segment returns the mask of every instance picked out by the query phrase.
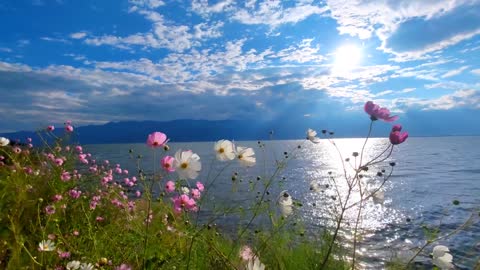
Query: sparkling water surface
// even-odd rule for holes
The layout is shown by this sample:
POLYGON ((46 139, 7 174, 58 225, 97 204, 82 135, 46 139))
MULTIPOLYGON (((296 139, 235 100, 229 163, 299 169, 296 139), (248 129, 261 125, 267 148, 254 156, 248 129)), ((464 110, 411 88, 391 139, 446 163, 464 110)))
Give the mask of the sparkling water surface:
MULTIPOLYGON (((380 182, 374 175, 378 171, 384 168, 388 174, 391 168, 388 163, 396 161, 393 174, 383 187, 386 201, 382 204, 369 201, 363 210, 362 227, 362 240, 357 251, 364 269, 381 269, 393 256, 407 261, 414 253, 413 248, 423 245, 426 239, 421 228, 423 224, 439 226, 442 234, 450 233, 464 223, 473 212, 478 216, 480 201, 480 137, 423 137, 410 139, 394 149, 392 157, 374 168, 370 168, 364 180, 375 186, 380 182), (452 200, 460 200, 458 207, 452 204, 452 200)), ((203 168, 198 180, 209 183, 215 179, 209 191, 207 206, 202 209, 202 218, 206 220, 214 215, 213 209, 243 206, 248 207, 258 194, 248 189, 256 184, 258 175, 262 181, 277 169, 276 160, 283 160, 286 154, 289 159, 287 167, 280 172, 265 198, 274 201, 282 190, 286 190, 304 206, 296 210, 296 214, 302 217, 308 231, 314 233, 324 226, 330 226, 329 212, 336 192, 330 187, 326 188, 325 184, 329 176, 335 177, 342 197, 347 190, 346 185, 342 184, 343 166, 339 153, 329 141, 325 140, 318 144, 298 140, 294 141, 262 141, 236 142, 237 145, 253 147, 258 161, 255 167, 246 169, 239 167, 235 161, 229 164, 214 161, 213 142, 171 143, 169 154, 173 155, 177 149, 190 149, 200 155, 203 168), (323 188, 322 193, 309 190, 312 182, 319 183, 323 188), (235 172, 239 173, 236 180, 231 180, 235 172)), ((143 144, 107 144, 84 146, 99 161, 107 158, 112 163, 118 163, 131 172, 136 172, 138 167, 147 172, 152 172, 155 166, 158 171, 159 164, 152 163, 153 152, 143 144), (144 156, 137 165, 137 155, 144 156), (129 149, 133 149, 133 154, 129 155, 129 149)), ((480 257, 480 224, 477 222, 466 230, 438 243, 449 247, 454 257, 453 261, 458 269, 472 269, 480 257)), ((333 139, 344 159, 349 157, 354 164, 353 152, 361 152, 364 139, 333 139)), ((363 158, 366 162, 389 145, 388 138, 373 138, 368 141, 363 158)), ((247 221, 238 216, 225 216, 217 221, 218 226, 227 231, 235 232, 241 224, 245 225, 247 221)), ((346 214, 345 229, 340 236, 347 247, 351 244, 352 234, 349 228, 356 218, 355 208, 346 214)), ((429 265, 430 258, 421 255, 416 261, 429 265)), ((262 218, 254 226, 262 227, 262 218)), ((428 254, 436 243, 425 250, 428 254)), ((158 151, 157 158, 162 151, 158 151)))

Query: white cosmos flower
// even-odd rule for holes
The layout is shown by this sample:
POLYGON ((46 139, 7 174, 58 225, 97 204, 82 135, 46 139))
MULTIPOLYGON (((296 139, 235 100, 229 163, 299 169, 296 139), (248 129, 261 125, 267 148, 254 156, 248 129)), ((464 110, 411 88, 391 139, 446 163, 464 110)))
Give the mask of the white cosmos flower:
POLYGON ((281 211, 282 216, 286 217, 292 214, 293 212, 293 202, 291 197, 287 192, 286 190, 281 192, 277 200, 279 207, 280 213, 281 211))
POLYGON ((241 165, 245 167, 250 167, 256 164, 256 159, 254 156, 255 154, 252 148, 249 148, 238 146, 236 148, 236 155, 241 165))
POLYGON ((201 171, 201 166, 200 157, 196 154, 191 151, 182 151, 181 149, 176 152, 175 157, 174 166, 176 167, 176 171, 181 178, 186 179, 195 179, 199 174, 200 169, 201 171))
POLYGON ((92 270, 94 269, 94 265, 93 265, 90 263, 83 263, 81 264, 79 269, 82 270, 92 270))
POLYGON ((10 140, 4 137, 0 137, 0 146, 3 146, 1 147, 9 145, 10 141, 10 140))
POLYGON ((321 191, 321 187, 319 183, 317 183, 314 179, 310 184, 310 190, 314 192, 319 192, 321 191))
POLYGON ((311 142, 316 144, 320 142, 320 138, 316 137, 317 136, 317 132, 315 130, 309 129, 308 128, 306 135, 307 133, 307 139, 311 141, 311 142))
POLYGON ((187 187, 181 187, 181 192, 184 194, 189 194, 190 192, 189 188, 187 187))
POLYGON ((221 161, 233 160, 235 157, 234 146, 232 142, 228 140, 220 140, 214 144, 214 149, 216 153, 216 158, 221 161))
POLYGON ((263 270, 265 269, 265 265, 261 263, 258 257, 254 257, 256 258, 249 260, 248 264, 247 265, 247 270, 263 270))
POLYGON ((448 247, 442 245, 438 245, 433 248, 432 258, 432 263, 437 266, 442 270, 447 269, 454 269, 454 267, 452 263, 453 257, 449 252, 448 254, 449 250, 448 247))
POLYGON ((80 262, 78 261, 72 261, 68 263, 67 262, 66 269, 69 270, 76 270, 80 268, 80 262))
POLYGON ((374 203, 377 204, 383 204, 384 202, 384 191, 380 190, 379 190, 375 192, 372 197, 374 203))
POLYGON ((42 252, 45 251, 53 251, 55 248, 55 243, 50 240, 43 240, 39 243, 39 247, 38 250, 42 252))

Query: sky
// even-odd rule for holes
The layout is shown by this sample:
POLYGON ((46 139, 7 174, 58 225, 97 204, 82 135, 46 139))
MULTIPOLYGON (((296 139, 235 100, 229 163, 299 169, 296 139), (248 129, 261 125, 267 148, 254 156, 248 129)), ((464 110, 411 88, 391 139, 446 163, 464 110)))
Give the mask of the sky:
MULTIPOLYGON (((441 125, 441 119, 455 123, 480 118, 480 1, 472 0, 355 0, 299 1, 255 0, 236 1, 178 0, 0 0, 0 116, 0 132, 32 130, 71 119, 76 126, 107 123, 113 121, 173 120, 177 119, 301 121, 305 120, 340 121, 346 125, 363 115, 363 103, 371 100, 399 115, 401 119, 420 127, 431 120, 441 125)), ((466 131, 478 132, 478 123, 465 123, 466 131)))

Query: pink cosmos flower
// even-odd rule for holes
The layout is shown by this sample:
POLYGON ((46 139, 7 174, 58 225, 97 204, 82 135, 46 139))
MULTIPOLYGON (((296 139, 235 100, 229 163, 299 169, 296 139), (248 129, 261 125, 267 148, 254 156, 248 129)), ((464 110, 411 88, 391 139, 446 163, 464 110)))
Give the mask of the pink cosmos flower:
POLYGON ((53 202, 57 202, 63 199, 63 196, 61 194, 57 194, 53 196, 53 202))
POLYGON ((60 158, 56 158, 54 161, 57 165, 58 166, 62 166, 64 162, 64 160, 60 158))
POLYGON ((79 236, 79 232, 76 230, 74 230, 72 234, 75 236, 79 236))
POLYGON ((33 148, 33 144, 29 143, 27 146, 29 147, 27 148, 33 148))
POLYGON ((252 250, 249 246, 245 245, 240 250, 239 256, 242 260, 247 261, 252 260, 254 258, 254 254, 252 250))
POLYGON ((394 125, 392 128, 392 130, 389 137, 390 141, 393 145, 397 145, 403 143, 408 137, 408 132, 401 132, 402 126, 400 125, 394 125))
POLYGON ((101 222, 104 221, 104 218, 100 216, 97 216, 96 219, 97 222, 101 222))
POLYGON ((128 175, 129 173, 129 171, 125 169, 121 172, 125 175, 128 175))
POLYGON ((166 191, 170 193, 174 191, 175 189, 175 183, 172 181, 168 181, 165 186, 166 191))
POLYGON ((195 200, 189 197, 188 195, 184 194, 183 195, 177 196, 173 198, 174 207, 174 211, 177 213, 180 213, 183 209, 187 210, 196 211, 196 209, 197 209, 195 200))
POLYGON ((55 207, 53 205, 49 205, 45 207, 45 210, 46 214, 51 215, 55 213, 55 207))
POLYGON ((132 269, 129 265, 125 264, 121 264, 121 265, 115 268, 115 270, 132 270, 132 269))
POLYGON ((164 133, 158 132, 154 132, 150 134, 149 133, 146 143, 147 145, 153 148, 161 147, 165 146, 164 145, 167 141, 167 137, 164 133))
POLYGON ((71 178, 71 176, 69 172, 65 171, 63 171, 60 177, 62 181, 64 181, 65 182, 70 180, 71 178))
POLYGON ((13 149, 14 153, 19 154, 22 152, 21 148, 17 147, 14 147, 13 149))
POLYGON ((30 175, 31 174, 33 173, 33 169, 29 167, 25 167, 24 169, 25 173, 30 175))
POLYGON ((69 152, 71 148, 69 147, 71 146, 65 146, 65 151, 68 152, 69 152))
POLYGON ((49 125, 47 128, 48 131, 54 131, 55 129, 56 128, 52 125, 49 125))
POLYGON ((200 200, 201 195, 200 191, 197 189, 192 189, 191 194, 193 198, 198 200, 199 198, 200 200))
POLYGON ((197 187, 200 192, 203 192, 204 190, 204 185, 200 182, 197 181, 196 184, 197 187))
POLYGON ((58 252, 59 258, 64 259, 68 258, 72 255, 71 254, 70 252, 66 252, 62 251, 59 250, 58 252))
POLYGON ((65 123, 65 125, 71 125, 72 121, 71 120, 67 120, 65 123))
POLYGON ((66 132, 70 132, 69 133, 73 132, 74 129, 72 125, 68 124, 65 126, 65 128, 66 132))
POLYGON ((27 138, 27 142, 30 143, 32 142, 32 138, 27 138))
POLYGON ((80 197, 82 192, 78 190, 74 189, 71 189, 69 192, 69 194, 72 198, 77 199, 80 197))
POLYGON ((165 171, 170 172, 174 172, 175 170, 174 164, 175 158, 171 156, 165 156, 165 157, 161 159, 161 165, 165 171))
POLYGON ((83 150, 82 146, 79 145, 75 147, 75 149, 78 153, 82 153, 83 151, 83 150))
POLYGON ((371 116, 371 120, 374 121, 380 119, 386 122, 392 122, 397 120, 399 116, 390 116, 390 111, 386 108, 382 108, 378 105, 373 103, 372 101, 368 101, 364 106, 364 108, 365 112, 371 116))

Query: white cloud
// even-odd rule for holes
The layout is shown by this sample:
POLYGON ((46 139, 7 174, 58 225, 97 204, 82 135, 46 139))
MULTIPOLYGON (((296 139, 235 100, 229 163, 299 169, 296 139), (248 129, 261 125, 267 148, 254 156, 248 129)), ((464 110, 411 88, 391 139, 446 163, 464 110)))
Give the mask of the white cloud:
POLYGON ((416 88, 405 88, 400 91, 402 93, 408 93, 412 92, 416 90, 416 88))
POLYGON ((470 73, 477 75, 479 75, 480 77, 480 69, 475 69, 470 71, 472 72, 470 73))
POLYGON ((462 66, 462 67, 455 69, 453 69, 447 72, 443 75, 442 74, 442 78, 447 78, 459 75, 459 74, 464 73, 462 72, 469 68, 469 66, 462 66))
POLYGON ((380 92, 375 94, 375 98, 376 96, 377 98, 383 96, 388 95, 392 93, 394 93, 394 91, 392 90, 384 90, 386 91, 382 91, 380 92))
POLYGON ((325 6, 321 7, 308 3, 298 2, 295 6, 286 8, 282 6, 282 1, 265 1, 257 5, 259 6, 255 9, 254 5, 250 5, 245 9, 240 9, 236 10, 232 18, 237 21, 244 24, 261 24, 268 25, 272 27, 276 27, 282 24, 289 23, 296 23, 305 19, 312 15, 324 14, 329 8, 325 6))
POLYGON ((443 40, 430 44, 422 49, 409 51, 405 52, 396 52, 391 49, 383 47, 384 51, 395 55, 394 61, 402 62, 414 60, 427 59, 426 54, 441 50, 448 47, 459 43, 465 40, 471 39, 473 37, 480 34, 480 28, 471 32, 461 33, 453 36, 443 40))
POLYGON ((12 49, 5 47, 0 47, 0 52, 5 52, 9 53, 12 52, 12 49))
POLYGON ((204 17, 208 17, 210 14, 224 12, 224 11, 232 9, 235 2, 234 0, 227 0, 219 1, 216 3, 212 5, 208 5, 208 0, 193 0, 191 5, 192 11, 204 17))
POLYGON ((129 0, 129 3, 133 5, 133 6, 145 8, 154 9, 164 5, 166 4, 162 1, 160 0, 129 0))
POLYGON ((128 36, 122 37, 111 35, 106 35, 98 37, 93 37, 85 39, 86 44, 97 46, 107 45, 123 49, 131 49, 131 46, 140 46, 144 48, 165 48, 172 51, 181 52, 201 45, 204 40, 221 37, 222 36, 221 29, 223 26, 223 22, 200 23, 191 27, 188 25, 177 24, 171 21, 165 19, 163 15, 157 12, 148 10, 136 10, 139 14, 144 15, 146 19, 152 22, 152 31, 145 33, 136 33, 128 36))
POLYGON ((310 46, 313 39, 304 39, 301 43, 295 46, 290 46, 277 52, 275 56, 279 58, 283 62, 292 62, 303 63, 310 62, 319 63, 323 61, 325 57, 318 53, 320 49, 318 45, 314 47, 310 46))
POLYGON ((70 37, 73 39, 82 39, 86 37, 87 35, 87 33, 85 32, 76 32, 71 34, 70 33, 70 37))
POLYGON ((171 53, 163 59, 156 63, 148 59, 144 58, 137 60, 118 62, 95 62, 96 68, 105 69, 123 70, 147 75, 154 78, 158 78, 162 81, 168 83, 183 83, 191 81, 206 80, 230 70, 241 71, 245 70, 252 65, 255 67, 261 67, 268 56, 273 55, 272 51, 268 49, 262 52, 258 52, 252 49, 247 51, 243 51, 245 39, 232 41, 227 42, 223 50, 216 51, 204 50, 200 51, 193 49, 187 53, 171 53))
POLYGON ((452 81, 445 81, 447 82, 442 82, 431 84, 426 84, 425 87, 427 89, 450 89, 454 90, 463 89, 471 87, 471 85, 465 83, 452 81))
POLYGON ((40 39, 45 41, 54 42, 69 43, 71 43, 68 40, 61 38, 44 37, 43 37, 40 38, 40 39))

